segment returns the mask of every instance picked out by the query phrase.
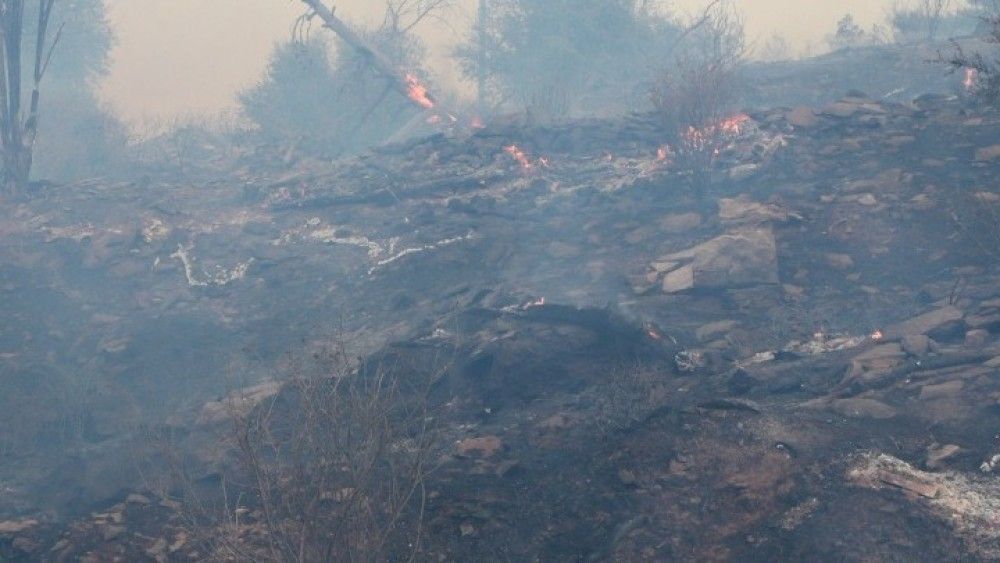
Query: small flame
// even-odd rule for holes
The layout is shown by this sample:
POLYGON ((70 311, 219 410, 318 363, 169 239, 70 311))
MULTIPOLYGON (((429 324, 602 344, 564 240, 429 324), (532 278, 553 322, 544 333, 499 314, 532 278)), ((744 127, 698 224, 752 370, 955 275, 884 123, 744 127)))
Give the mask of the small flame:
POLYGON ((522 308, 524 310, 528 310, 532 308, 544 306, 546 302, 544 297, 540 297, 540 298, 534 301, 525 304, 522 308))
POLYGON ((967 91, 972 91, 976 86, 978 82, 978 77, 979 73, 977 69, 971 68, 964 68, 964 74, 963 85, 967 91))
POLYGON ((667 160, 669 156, 670 149, 669 145, 663 145, 658 147, 656 155, 656 161, 663 162, 667 160))
POLYGON ((405 80, 407 88, 407 97, 424 109, 431 109, 435 107, 435 103, 430 96, 427 87, 423 85, 415 75, 409 72, 405 76, 405 80))
POLYGON ((884 337, 884 335, 881 330, 875 330, 871 335, 871 340, 876 342, 881 341, 884 337))
POLYGON ((516 145, 513 144, 508 146, 504 147, 504 151, 513 157, 525 171, 531 170, 534 167, 526 153, 516 145))
POLYGON ((485 125, 482 119, 478 116, 474 116, 470 122, 470 129, 484 129, 485 125))
POLYGON ((730 135, 740 135, 742 131, 742 125, 751 119, 749 115, 745 114, 738 114, 722 121, 719 126, 722 131, 730 135))
POLYGON ((547 168, 551 167, 550 166, 550 162, 548 158, 543 156, 539 158, 539 163, 542 167, 547 168))

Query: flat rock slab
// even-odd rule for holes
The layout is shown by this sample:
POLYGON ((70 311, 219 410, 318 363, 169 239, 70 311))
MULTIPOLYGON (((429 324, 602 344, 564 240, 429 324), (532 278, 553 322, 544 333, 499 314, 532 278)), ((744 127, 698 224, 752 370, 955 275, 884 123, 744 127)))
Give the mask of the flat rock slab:
POLYGON ((955 306, 948 305, 891 326, 883 331, 884 337, 888 339, 898 339, 908 335, 924 335, 948 323, 960 320, 964 317, 964 313, 955 306))
POLYGON ((778 283, 777 248, 773 232, 769 227, 736 231, 722 235, 687 250, 663 257, 665 261, 687 262, 689 270, 670 279, 670 283, 664 282, 664 291, 668 293, 693 288, 720 288, 749 285, 778 283))

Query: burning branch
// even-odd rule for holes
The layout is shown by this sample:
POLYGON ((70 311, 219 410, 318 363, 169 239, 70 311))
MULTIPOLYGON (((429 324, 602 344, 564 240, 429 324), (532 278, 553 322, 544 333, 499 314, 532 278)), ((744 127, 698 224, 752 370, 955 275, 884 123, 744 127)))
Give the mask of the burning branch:
MULTIPOLYGON (((327 28, 334 32, 349 45, 364 55, 378 72, 389 79, 395 89, 423 110, 431 110, 439 105, 425 86, 415 74, 399 69, 373 45, 360 36, 318 0, 300 0, 312 9, 309 17, 314 15, 319 17, 327 28)), ((390 4, 390 17, 399 18, 402 9, 406 8, 406 2, 390 4)), ((429 8, 424 8, 417 12, 418 21, 429 14, 429 8)), ((434 2, 433 7, 443 6, 443 1, 434 2)), ((405 27, 404 32, 413 26, 405 27)))

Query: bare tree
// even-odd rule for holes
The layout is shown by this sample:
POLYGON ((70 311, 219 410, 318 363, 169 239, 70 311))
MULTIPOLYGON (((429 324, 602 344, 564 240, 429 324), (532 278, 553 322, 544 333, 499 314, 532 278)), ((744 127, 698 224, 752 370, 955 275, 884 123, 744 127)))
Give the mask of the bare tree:
POLYGON ((890 23, 898 40, 917 39, 927 41, 932 41, 937 37, 945 16, 951 8, 952 0, 917 0, 904 4, 897 2, 892 6, 889 16, 890 23))
POLYGON ((38 125, 40 85, 61 32, 61 27, 52 42, 48 41, 49 22, 56 0, 38 0, 38 19, 34 46, 33 67, 30 100, 26 110, 22 102, 24 84, 22 68, 22 47, 24 31, 25 0, 0 0, 0 61, 3 65, 0 75, 0 150, 3 154, 3 178, 4 188, 8 195, 17 195, 26 185, 29 180, 38 125))

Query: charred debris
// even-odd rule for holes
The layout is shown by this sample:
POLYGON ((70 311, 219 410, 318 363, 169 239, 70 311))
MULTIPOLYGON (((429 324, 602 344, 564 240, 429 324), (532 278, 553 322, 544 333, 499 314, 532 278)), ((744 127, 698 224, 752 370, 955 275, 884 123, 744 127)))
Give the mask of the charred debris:
POLYGON ((420 127, 444 125, 446 129, 335 160, 255 152, 206 161, 193 178, 88 181, 46 186, 36 197, 3 203, 0 358, 0 560, 655 560, 803 560, 823 553, 836 560, 996 560, 1000 553, 1000 192, 1000 116, 962 93, 962 75, 942 78, 957 94, 849 93, 826 100, 810 77, 839 55, 769 67, 758 93, 781 82, 791 103, 756 104, 666 137, 661 113, 540 123, 518 115, 471 127, 444 111, 414 75, 383 69, 424 113, 420 127))

